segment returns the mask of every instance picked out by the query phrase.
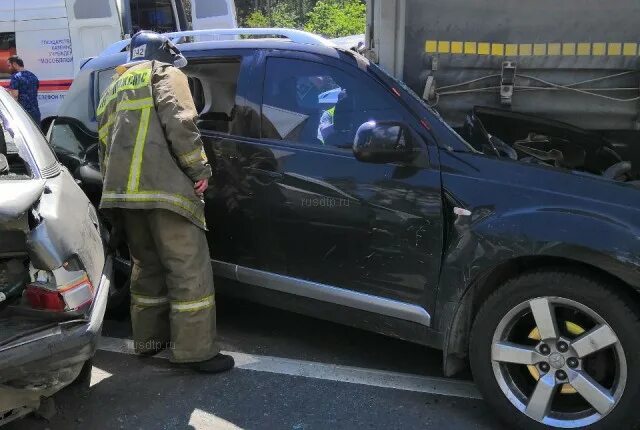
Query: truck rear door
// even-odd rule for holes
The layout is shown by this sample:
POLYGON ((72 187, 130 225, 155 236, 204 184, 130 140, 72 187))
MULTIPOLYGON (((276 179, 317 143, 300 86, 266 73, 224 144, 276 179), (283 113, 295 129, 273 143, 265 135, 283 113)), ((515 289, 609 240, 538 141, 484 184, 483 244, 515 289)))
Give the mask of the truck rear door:
POLYGON ((76 74, 84 60, 97 55, 108 46, 122 38, 122 31, 115 0, 67 0, 66 4, 70 34, 73 46, 74 70, 76 74))
POLYGON ((127 8, 127 4, 129 4, 129 10, 124 13, 130 12, 132 28, 131 33, 133 34, 141 30, 152 30, 158 32, 168 32, 184 30, 186 26, 186 22, 182 2, 178 0, 118 0, 124 3, 123 7, 127 8))
MULTIPOLYGON (((235 2, 232 0, 190 0, 192 5, 192 24, 194 30, 218 28, 233 28, 237 27, 235 2)), ((205 36, 200 36, 200 40, 207 40, 205 36)))
POLYGON ((40 81, 39 98, 39 105, 43 120, 56 114, 59 104, 70 85, 74 75, 74 53, 70 37, 65 0, 35 0, 23 1, 15 0, 15 46, 18 54, 24 61, 26 68, 34 73, 40 81))
MULTIPOLYGON (((14 0, 0 2, 0 79, 8 79, 10 76, 9 70, 6 61, 9 56, 16 54, 15 27, 15 15, 14 0)), ((8 81, 5 85, 3 81, 3 86, 8 85, 8 81)))

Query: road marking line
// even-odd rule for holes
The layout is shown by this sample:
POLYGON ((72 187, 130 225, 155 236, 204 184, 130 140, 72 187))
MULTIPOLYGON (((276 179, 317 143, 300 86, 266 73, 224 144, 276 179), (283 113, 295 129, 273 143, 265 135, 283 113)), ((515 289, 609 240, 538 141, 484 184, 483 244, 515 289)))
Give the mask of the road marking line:
POLYGON ((211 413, 195 408, 190 417, 189 426, 190 426, 197 430, 213 429, 220 430, 241 430, 243 429, 230 422, 211 413))
POLYGON ((92 369, 90 380, 90 385, 88 386, 92 387, 98 384, 104 380, 109 378, 113 376, 114 375, 104 370, 97 367, 98 366, 93 366, 92 369))
MULTIPOLYGON (((237 369, 248 370, 303 377, 348 383, 447 396, 475 399, 481 399, 481 396, 474 384, 470 382, 444 378, 425 376, 339 365, 335 365, 301 360, 248 354, 236 352, 223 351, 223 353, 233 356, 237 369)), ((99 342, 98 350, 127 354, 134 354, 133 341, 129 339, 102 337, 99 342)), ((168 351, 164 351, 154 357, 169 359, 168 351)))

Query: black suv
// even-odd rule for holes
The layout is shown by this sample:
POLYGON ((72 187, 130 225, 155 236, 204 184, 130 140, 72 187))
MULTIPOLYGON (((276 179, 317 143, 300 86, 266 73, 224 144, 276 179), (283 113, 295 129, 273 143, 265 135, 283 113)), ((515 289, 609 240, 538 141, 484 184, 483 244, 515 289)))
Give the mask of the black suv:
MULTIPOLYGON (((407 87, 355 52, 338 49, 313 35, 287 30, 272 30, 281 38, 191 42, 179 44, 190 65, 185 69, 200 116, 199 124, 209 158, 215 162, 215 174, 205 200, 212 262, 222 292, 443 349, 445 374, 452 375, 470 362, 475 380, 487 401, 514 428, 631 428, 640 418, 640 248, 640 191, 636 186, 599 176, 490 154, 468 143, 407 87)), ((117 65, 126 62, 126 40, 84 65, 49 133, 50 144, 96 202, 100 195, 100 178, 96 173, 97 147, 95 108, 117 65)))

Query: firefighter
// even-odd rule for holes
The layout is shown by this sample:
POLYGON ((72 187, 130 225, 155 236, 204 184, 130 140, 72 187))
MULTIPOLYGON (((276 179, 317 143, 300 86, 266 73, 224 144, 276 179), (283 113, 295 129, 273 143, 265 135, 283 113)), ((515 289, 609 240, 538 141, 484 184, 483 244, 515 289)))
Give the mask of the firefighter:
POLYGON ((121 226, 128 244, 133 265, 131 277, 131 312, 135 351, 142 355, 151 355, 168 346, 171 350, 171 360, 176 366, 192 368, 197 371, 215 373, 231 369, 234 365, 233 357, 221 354, 216 343, 216 320, 213 278, 208 245, 206 238, 203 195, 212 174, 195 121, 197 114, 185 74, 178 69, 188 63, 171 41, 157 33, 145 31, 136 34, 131 40, 128 63, 117 68, 114 80, 102 95, 97 111, 99 125, 100 161, 103 178, 103 191, 100 207, 115 224, 121 226))

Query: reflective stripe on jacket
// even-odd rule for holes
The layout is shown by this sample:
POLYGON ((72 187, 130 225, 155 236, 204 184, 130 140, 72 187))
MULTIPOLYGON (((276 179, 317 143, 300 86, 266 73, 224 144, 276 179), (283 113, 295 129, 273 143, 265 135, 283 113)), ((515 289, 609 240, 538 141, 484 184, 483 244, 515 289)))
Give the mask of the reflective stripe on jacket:
POLYGON ((186 217, 201 228, 206 228, 204 216, 204 201, 194 193, 194 182, 211 177, 211 171, 196 124, 197 112, 190 92, 186 75, 176 68, 168 64, 147 61, 130 67, 117 77, 102 95, 97 111, 100 146, 100 161, 103 178, 103 191, 100 209, 122 208, 131 209, 167 209, 186 217))

